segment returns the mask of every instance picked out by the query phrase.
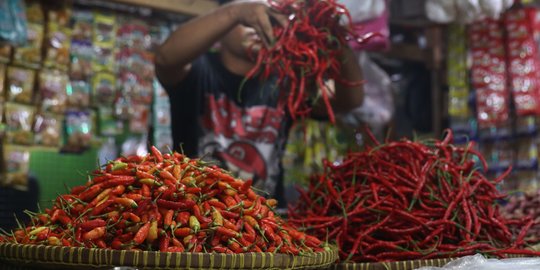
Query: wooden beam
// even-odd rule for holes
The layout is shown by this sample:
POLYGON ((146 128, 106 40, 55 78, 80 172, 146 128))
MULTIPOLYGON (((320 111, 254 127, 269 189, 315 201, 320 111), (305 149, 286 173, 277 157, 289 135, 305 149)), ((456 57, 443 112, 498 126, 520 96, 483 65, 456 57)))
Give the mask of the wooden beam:
POLYGON ((218 3, 213 0, 113 0, 113 2, 138 6, 150 8, 157 10, 166 11, 170 12, 177 13, 194 16, 198 15, 203 14, 217 7, 218 3))

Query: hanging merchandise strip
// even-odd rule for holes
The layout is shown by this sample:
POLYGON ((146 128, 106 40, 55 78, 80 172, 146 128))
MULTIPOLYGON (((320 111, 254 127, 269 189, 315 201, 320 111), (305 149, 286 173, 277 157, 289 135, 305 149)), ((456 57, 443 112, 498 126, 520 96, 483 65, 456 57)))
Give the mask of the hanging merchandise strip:
POLYGON ((534 8, 522 8, 509 11, 505 17, 505 28, 507 32, 507 46, 509 70, 509 78, 512 89, 513 97, 517 115, 519 116, 536 114, 540 113, 540 90, 538 73, 540 70, 540 56, 538 52, 537 44, 534 38, 535 34, 539 31, 537 27, 539 24, 537 17, 539 12, 534 8))
POLYGON ((469 45, 472 56, 472 86, 476 93, 476 104, 478 123, 480 128, 487 127, 503 123, 509 119, 509 92, 506 83, 506 61, 503 32, 499 21, 487 19, 470 26, 469 33, 469 45))
POLYGON ((469 85, 467 65, 467 55, 465 26, 456 24, 449 25, 448 52, 448 60, 447 64, 448 74, 449 96, 449 101, 448 108, 450 117, 463 119, 469 117, 469 108, 468 104, 469 92, 469 85))

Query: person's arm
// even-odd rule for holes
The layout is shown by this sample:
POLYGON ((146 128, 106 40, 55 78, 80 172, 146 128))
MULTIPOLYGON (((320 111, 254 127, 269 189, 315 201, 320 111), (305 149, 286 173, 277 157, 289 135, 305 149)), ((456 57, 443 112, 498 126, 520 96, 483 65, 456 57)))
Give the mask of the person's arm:
POLYGON ((286 23, 284 17, 280 16, 270 9, 267 4, 260 1, 238 1, 220 7, 210 13, 195 18, 179 26, 159 48, 156 53, 155 64, 156 75, 162 84, 167 85, 174 85, 182 81, 189 71, 191 62, 204 53, 215 43, 228 33, 232 29, 239 24, 241 24, 252 27, 257 31, 262 40, 266 43, 272 42, 274 38, 270 21, 270 16, 274 17, 279 23, 286 23))
MULTIPOLYGON (((334 84, 327 84, 331 92, 332 90, 335 94, 331 101, 331 103, 334 113, 346 113, 362 105, 364 96, 363 84, 359 84, 354 86, 348 86, 338 82, 334 82, 334 84)), ((349 47, 346 47, 341 54, 339 60, 341 64, 340 71, 341 79, 346 82, 357 83, 363 81, 363 77, 361 67, 359 66, 357 58, 353 52, 349 47)), ((327 116, 327 110, 322 98, 314 105, 312 113, 314 117, 327 116)))

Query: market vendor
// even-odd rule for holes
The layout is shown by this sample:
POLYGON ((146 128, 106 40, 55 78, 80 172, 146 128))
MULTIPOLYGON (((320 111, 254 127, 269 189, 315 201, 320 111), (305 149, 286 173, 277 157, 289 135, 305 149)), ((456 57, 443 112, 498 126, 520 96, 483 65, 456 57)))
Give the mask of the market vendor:
MULTIPOLYGON (((255 78, 247 81, 239 94, 244 75, 256 65, 246 52, 252 44, 255 50, 261 46, 272 46, 276 38, 273 34, 272 26, 278 24, 285 27, 288 23, 287 17, 275 11, 262 1, 232 1, 220 0, 220 7, 209 13, 193 19, 179 26, 160 47, 157 52, 155 61, 157 77, 170 96, 174 149, 181 151, 191 157, 203 157, 221 162, 220 166, 225 167, 243 179, 252 178, 256 186, 277 198, 284 204, 281 158, 292 119, 285 110, 277 107, 278 91, 271 91, 275 81, 270 80, 263 82, 255 78), (218 41, 220 45, 218 52, 208 52, 218 41)), ((336 113, 346 112, 361 105, 363 98, 363 90, 361 86, 347 87, 336 83, 334 97, 331 101, 336 113)), ((342 78, 348 81, 361 81, 362 72, 351 50, 346 47, 340 55, 342 78)), ((312 116, 316 118, 324 118, 326 113, 325 106, 314 106, 312 116)))

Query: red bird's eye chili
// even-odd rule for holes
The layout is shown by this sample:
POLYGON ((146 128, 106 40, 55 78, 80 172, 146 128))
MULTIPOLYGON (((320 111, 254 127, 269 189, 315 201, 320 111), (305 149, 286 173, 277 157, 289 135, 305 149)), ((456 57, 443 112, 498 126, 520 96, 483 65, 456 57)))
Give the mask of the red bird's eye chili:
POLYGON ((146 250, 169 252, 261 252, 269 250, 280 253, 315 252, 324 250, 322 242, 313 238, 293 239, 287 234, 298 232, 272 211, 278 201, 265 199, 253 192, 252 181, 244 182, 231 176, 228 172, 200 160, 190 159, 177 153, 162 154, 153 147, 151 153, 141 157, 122 157, 111 162, 102 169, 95 170, 86 185, 70 189, 72 193, 58 196, 50 209, 32 216, 32 225, 19 228, 9 235, 0 235, 0 242, 8 241, 29 244, 41 244, 119 249, 146 250))

